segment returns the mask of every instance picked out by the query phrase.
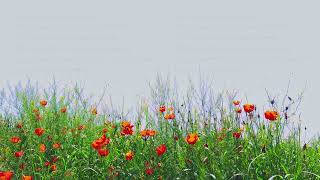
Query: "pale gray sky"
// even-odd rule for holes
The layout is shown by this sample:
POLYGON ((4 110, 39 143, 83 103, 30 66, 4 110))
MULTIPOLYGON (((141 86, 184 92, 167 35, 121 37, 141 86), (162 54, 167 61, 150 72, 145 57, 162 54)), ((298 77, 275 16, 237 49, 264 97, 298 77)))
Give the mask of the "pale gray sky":
POLYGON ((320 77, 319 66, 320 18, 319 3, 296 3, 292 1, 269 1, 265 3, 250 1, 215 3, 211 1, 194 2, 188 1, 163 1, 159 2, 147 1, 112 2, 104 1, 89 2, 71 1, 31 1, 16 3, 9 1, 0 3, 0 86, 4 88, 6 81, 13 83, 20 81, 25 81, 27 76, 44 85, 55 76, 57 80, 63 83, 85 81, 88 91, 99 93, 107 82, 112 86, 111 91, 116 99, 124 96, 129 104, 134 102, 137 94, 146 93, 148 81, 153 80, 157 72, 170 74, 183 82, 190 76, 198 76, 199 67, 204 75, 213 75, 217 89, 237 89, 254 103, 265 103, 266 98, 264 88, 268 89, 275 94, 283 93, 290 78, 293 86, 290 92, 294 95, 303 89, 307 82, 307 89, 303 103, 303 117, 314 134, 320 130, 320 123, 318 119, 318 108, 320 87, 318 78, 320 77))

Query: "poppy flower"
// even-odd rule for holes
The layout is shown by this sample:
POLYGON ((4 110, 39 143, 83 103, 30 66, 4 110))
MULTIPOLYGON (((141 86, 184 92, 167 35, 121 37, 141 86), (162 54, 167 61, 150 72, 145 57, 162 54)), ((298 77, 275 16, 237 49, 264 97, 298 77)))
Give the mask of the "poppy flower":
POLYGON ((163 144, 159 145, 156 149, 156 153, 157 151, 158 156, 162 156, 166 151, 167 149, 165 144, 163 144))
POLYGON ((21 157, 25 154, 24 153, 23 151, 19 151, 14 153, 15 157, 21 157))
POLYGON ((58 161, 59 157, 57 156, 53 156, 51 160, 52 163, 54 163, 58 161))
POLYGON ((91 109, 92 116, 93 115, 97 115, 98 113, 97 108, 95 107, 91 109))
POLYGON ((14 144, 16 144, 22 141, 21 140, 19 137, 14 136, 14 137, 11 138, 11 142, 14 144))
POLYGON ((34 132, 37 136, 41 136, 44 132, 44 129, 42 128, 36 128, 34 132))
POLYGON ((152 175, 154 172, 155 171, 151 168, 147 168, 145 171, 147 175, 152 175))
POLYGON ((142 130, 140 133, 141 136, 145 138, 147 138, 155 135, 156 133, 156 131, 155 130, 145 129, 147 130, 142 130))
POLYGON ((166 111, 166 107, 164 106, 160 106, 159 109, 160 112, 162 113, 166 111))
POLYGON ((51 170, 54 171, 58 170, 57 169, 57 166, 54 164, 51 165, 51 170))
POLYGON ((91 145, 93 148, 97 150, 102 148, 102 146, 107 145, 110 143, 110 138, 107 138, 106 135, 104 135, 94 141, 93 142, 91 145))
POLYGON ((238 100, 234 100, 233 103, 236 107, 237 106, 240 104, 240 101, 238 100))
POLYGON ((43 164, 47 167, 51 166, 50 165, 50 161, 49 163, 48 161, 43 164))
POLYGON ((8 180, 12 179, 13 175, 13 172, 11 171, 3 171, 5 172, 0 171, 0 179, 3 180, 8 180))
POLYGON ((255 106, 252 104, 247 104, 243 105, 244 110, 246 113, 250 113, 255 110, 255 106))
POLYGON ((41 100, 40 103, 41 106, 45 107, 47 105, 47 101, 45 100, 41 100))
POLYGON ((242 113, 242 109, 240 108, 236 108, 235 112, 236 111, 239 115, 240 114, 242 113))
POLYGON ((86 126, 84 125, 79 125, 78 128, 78 130, 84 130, 86 126))
POLYGON ((134 155, 135 154, 131 151, 127 152, 125 156, 126 160, 132 160, 134 155))
POLYGON ((23 123, 21 122, 20 122, 15 126, 20 129, 23 127, 23 123))
POLYGON ((233 132, 233 137, 237 139, 239 139, 241 137, 241 133, 239 132, 233 132))
POLYGON ((60 149, 61 148, 61 144, 59 143, 54 143, 53 146, 54 149, 60 149))
POLYGON ((166 114, 164 118, 167 120, 170 120, 175 119, 175 114, 173 113, 169 113, 171 114, 166 114))
POLYGON ((46 148, 45 144, 40 144, 39 147, 39 151, 42 153, 46 152, 46 148))
POLYGON ((23 174, 22 180, 33 180, 33 177, 31 176, 24 176, 23 174))
POLYGON ((279 117, 279 113, 276 111, 266 111, 264 114, 266 119, 272 121, 278 120, 276 119, 279 117))
POLYGON ((107 149, 99 149, 98 152, 99 155, 102 156, 108 156, 109 152, 107 149))
POLYGON ((62 113, 66 113, 67 112, 67 108, 65 107, 64 107, 60 109, 61 114, 62 113))
POLYGON ((199 138, 198 134, 194 133, 192 134, 188 134, 186 138, 185 139, 188 144, 192 144, 193 145, 197 142, 199 138))
POLYGON ((131 123, 127 121, 123 121, 121 124, 122 129, 121 134, 122 135, 132 135, 134 131, 133 130, 132 128, 134 127, 131 123))

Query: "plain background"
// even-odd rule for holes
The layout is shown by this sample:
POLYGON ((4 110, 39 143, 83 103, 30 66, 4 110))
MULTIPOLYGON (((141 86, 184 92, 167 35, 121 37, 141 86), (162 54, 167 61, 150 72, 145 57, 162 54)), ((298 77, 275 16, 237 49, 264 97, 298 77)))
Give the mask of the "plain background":
POLYGON ((247 96, 249 101, 263 106, 266 102, 265 88, 275 95, 282 95, 290 79, 292 84, 289 95, 294 96, 307 87, 302 107, 302 118, 308 127, 308 137, 320 131, 319 110, 320 75, 319 68, 320 16, 319 3, 297 3, 293 1, 269 1, 265 3, 250 1, 215 3, 207 1, 163 1, 159 2, 149 1, 119 1, 115 2, 101 1, 25 1, 5 3, 1 1, 0 6, 0 87, 4 88, 7 82, 14 84, 20 81, 24 82, 28 77, 44 86, 55 76, 59 83, 84 82, 87 90, 93 93, 100 93, 106 84, 110 84, 110 92, 117 101, 124 96, 126 104, 130 106, 136 102, 137 96, 148 92, 148 82, 155 79, 156 73, 169 74, 180 81, 180 86, 184 86, 188 77, 198 77, 199 71, 206 76, 213 77, 217 89, 239 90, 241 98, 247 96))

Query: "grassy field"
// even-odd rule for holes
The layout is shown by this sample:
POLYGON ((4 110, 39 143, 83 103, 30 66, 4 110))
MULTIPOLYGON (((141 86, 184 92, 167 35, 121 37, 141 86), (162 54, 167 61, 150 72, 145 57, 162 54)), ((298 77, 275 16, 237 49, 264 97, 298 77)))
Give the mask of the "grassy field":
POLYGON ((301 126, 297 110, 301 101, 301 96, 291 97, 286 94, 281 98, 273 98, 268 95, 268 100, 262 108, 247 100, 238 98, 236 93, 230 92, 215 93, 212 84, 202 81, 196 86, 192 84, 184 91, 179 91, 171 84, 169 80, 158 78, 150 86, 151 92, 149 97, 144 99, 128 112, 121 106, 114 106, 102 96, 95 101, 91 97, 84 95, 83 89, 78 87, 59 89, 57 84, 53 83, 47 90, 39 91, 36 87, 29 84, 24 87, 19 86, 0 93, 1 112, 0 119, 0 179, 160 179, 320 179, 320 161, 319 139, 313 139, 305 143, 302 139, 307 129, 301 126))

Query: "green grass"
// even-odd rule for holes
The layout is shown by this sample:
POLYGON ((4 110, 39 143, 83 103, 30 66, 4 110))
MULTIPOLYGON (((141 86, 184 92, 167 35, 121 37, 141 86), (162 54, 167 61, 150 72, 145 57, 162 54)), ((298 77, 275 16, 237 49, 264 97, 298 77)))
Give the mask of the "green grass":
MULTIPOLYGON (((211 85, 202 81, 197 89, 192 84, 185 93, 178 91, 170 85, 169 81, 158 78, 151 86, 151 95, 147 102, 137 103, 137 108, 128 113, 122 108, 114 107, 107 103, 103 104, 103 98, 99 98, 96 102, 84 95, 80 87, 59 89, 56 84, 42 92, 30 85, 13 89, 7 94, 2 93, 0 124, 0 171, 14 171, 14 179, 21 179, 23 175, 29 175, 36 179, 162 179, 290 179, 320 179, 320 161, 319 139, 313 139, 305 144, 301 137, 305 131, 301 125, 295 121, 294 115, 299 104, 300 97, 290 99, 285 95, 283 101, 267 102, 268 109, 278 110, 280 117, 275 121, 269 121, 264 118, 263 109, 258 107, 256 111, 249 113, 242 112, 239 117, 235 111, 236 107, 232 103, 236 96, 232 93, 214 94, 211 85), (101 157, 91 145, 97 139, 103 135, 103 129, 107 129, 106 135, 111 141, 106 147, 109 152, 108 156, 101 157), (124 120, 129 121, 134 124, 134 135, 122 136, 120 133, 122 129, 121 124, 124 120), (167 120, 158 110, 161 105, 174 108, 175 119, 167 120), (144 129, 152 129, 157 131, 156 135, 147 139, 141 137, 139 132, 144 129), (193 145, 187 143, 185 139, 190 132, 199 134, 199 140, 193 145), (156 147, 165 143, 167 150, 162 156, 157 156, 156 147), (45 130, 44 134, 39 137, 34 133, 34 129, 39 127, 45 130), (53 171, 44 165, 46 161, 56 165, 57 169, 53 171), (126 160, 125 155, 130 150, 134 152, 133 160, 126 160), (22 138, 20 143, 14 144, 9 140, 15 136, 22 138), (39 151, 39 144, 45 144, 47 148, 45 154, 39 151), (19 158, 15 157, 14 153, 20 150, 24 151, 24 155, 19 158), (33 109, 38 109, 42 119, 38 121, 33 109), (44 98, 49 103, 44 107, 38 103, 44 98), (51 146, 57 142, 61 144, 61 149, 55 149, 51 146), (234 132, 241 132, 241 137, 236 139, 233 135, 234 132), (153 175, 146 175, 146 169, 153 169, 153 175), (91 114, 94 107, 98 109, 98 115, 91 114), (68 108, 65 114, 59 110, 64 107, 68 108), (23 123, 23 128, 16 128, 18 123, 23 123), (52 163, 52 157, 59 157, 56 162, 52 163), (21 164, 25 164, 24 169, 20 168, 21 164), (79 126, 86 127, 79 131, 79 126), (288 118, 284 117, 287 112, 288 118)), ((242 100, 242 105, 249 102, 242 100)))

